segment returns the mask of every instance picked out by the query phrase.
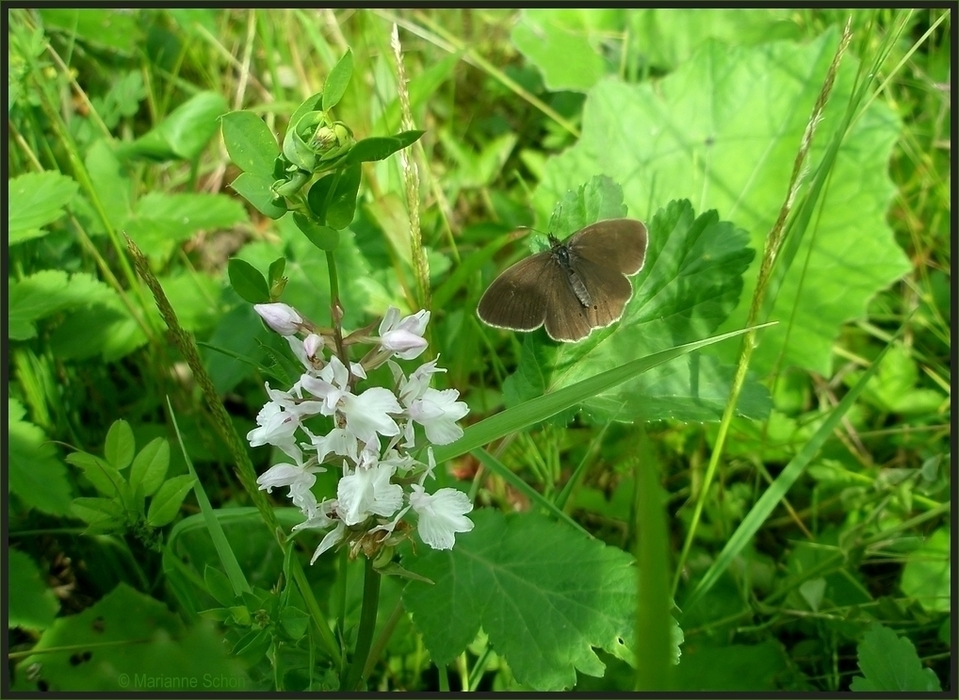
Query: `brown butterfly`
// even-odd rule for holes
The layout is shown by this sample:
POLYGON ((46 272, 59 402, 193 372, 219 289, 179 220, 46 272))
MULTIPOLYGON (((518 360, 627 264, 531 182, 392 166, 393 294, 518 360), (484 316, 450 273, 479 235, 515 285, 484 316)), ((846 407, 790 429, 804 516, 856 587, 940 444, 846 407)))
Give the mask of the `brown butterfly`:
POLYGON ((606 327, 620 319, 632 294, 632 285, 627 277, 640 271, 644 264, 648 238, 646 225, 633 219, 609 219, 592 224, 576 232, 565 241, 549 236, 551 248, 524 259, 507 269, 496 278, 481 298, 477 310, 480 320, 491 326, 518 331, 532 331, 545 324, 546 333, 555 341, 575 342, 587 337, 594 328, 606 327))

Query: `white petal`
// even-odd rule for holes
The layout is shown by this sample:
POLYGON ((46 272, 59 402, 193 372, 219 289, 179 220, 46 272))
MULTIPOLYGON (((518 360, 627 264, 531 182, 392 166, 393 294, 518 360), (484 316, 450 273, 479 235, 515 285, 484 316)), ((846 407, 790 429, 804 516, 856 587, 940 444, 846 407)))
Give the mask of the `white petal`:
POLYGON ((400 318, 400 312, 398 308, 390 306, 387 310, 379 326, 379 335, 381 336, 395 328, 400 318))
POLYGON ((343 523, 339 523, 336 528, 326 535, 315 551, 310 561, 311 566, 319 556, 342 540, 345 534, 345 527, 343 523))
POLYGON ((257 482, 260 490, 266 490, 270 494, 274 487, 288 486, 296 481, 303 469, 295 465, 282 463, 273 466, 257 478, 257 482))
POLYGON ((418 531, 423 542, 435 549, 451 549, 455 541, 454 534, 458 532, 470 532, 475 525, 464 515, 472 510, 472 504, 467 496, 461 492, 450 488, 444 488, 431 495, 426 493, 422 486, 413 483, 409 499, 413 509, 419 516, 418 531))
POLYGON ((358 439, 365 444, 377 433, 386 436, 391 436, 399 434, 399 428, 395 420, 387 414, 394 413, 401 413, 402 409, 392 392, 384 388, 378 387, 369 388, 359 396, 347 395, 343 398, 341 409, 346 417, 347 429, 358 439))

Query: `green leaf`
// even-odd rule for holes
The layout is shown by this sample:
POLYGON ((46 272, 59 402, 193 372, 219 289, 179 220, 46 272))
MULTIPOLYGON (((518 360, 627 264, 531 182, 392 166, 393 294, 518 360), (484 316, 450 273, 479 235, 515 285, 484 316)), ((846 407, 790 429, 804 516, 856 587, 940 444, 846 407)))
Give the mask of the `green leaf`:
POLYGON ((296 225, 303 233, 315 246, 321 250, 328 251, 335 250, 339 243, 339 232, 331 227, 318 224, 316 221, 303 215, 298 212, 294 212, 293 219, 296 225))
POLYGON ((221 131, 225 146, 232 160, 242 171, 272 180, 275 161, 280 152, 273 133, 263 120, 250 111, 243 110, 228 113, 221 117, 221 131))
POLYGON ((215 194, 166 194, 154 192, 146 195, 138 201, 135 212, 124 224, 127 233, 147 254, 151 259, 163 262, 178 249, 179 244, 189 239, 198 231, 213 229, 227 229, 249 219, 240 202, 231 196, 215 194))
POLYGON ((12 547, 8 552, 9 559, 7 568, 9 585, 9 618, 8 625, 10 629, 18 627, 28 630, 40 631, 50 627, 60 606, 57 599, 35 561, 28 555, 12 547))
POLYGON ((581 30, 565 27, 552 19, 550 11, 524 10, 510 36, 517 49, 532 63, 541 69, 546 87, 551 91, 570 90, 586 91, 611 70, 608 63, 591 44, 588 36, 581 30))
POLYGON ((393 137, 371 137, 356 142, 347 155, 344 162, 349 165, 370 161, 379 161, 408 146, 420 138, 426 132, 415 130, 400 133, 393 137))
MULTIPOLYGON (((540 396, 498 413, 468 427, 461 438, 453 443, 435 447, 434 453, 437 463, 445 462, 511 433, 525 429, 643 373, 650 369, 696 350, 746 333, 749 329, 736 331, 693 342, 634 360, 583 380, 573 385, 540 396)), ((755 326, 756 330, 768 326, 755 326)))
POLYGON ((339 230, 346 228, 352 223, 355 215, 357 195, 361 180, 362 170, 361 166, 357 164, 343 169, 332 198, 326 213, 326 223, 332 228, 339 230))
POLYGON ((230 109, 225 99, 219 92, 204 91, 195 95, 175 109, 153 129, 133 143, 120 148, 117 152, 127 157, 143 157, 160 161, 164 161, 176 159, 195 160, 217 130, 217 119, 230 109))
MULTIPOLYGON (((225 521, 238 517, 243 520, 244 512, 218 511, 213 509, 202 483, 198 478, 187 450, 169 398, 167 403, 180 447, 190 475, 195 478, 195 493, 201 513, 178 522, 173 528, 163 552, 164 570, 178 598, 188 614, 196 614, 197 609, 194 587, 186 583, 182 574, 183 564, 177 549, 181 536, 192 528, 203 529, 204 542, 211 541, 219 561, 229 580, 234 592, 245 593, 251 590, 249 583, 220 521, 221 515, 225 521)), ((196 561, 192 555, 186 560, 196 561)), ((184 537, 187 544, 190 538, 184 537)))
POLYGON ((471 533, 457 535, 456 547, 450 552, 427 551, 416 558, 404 558, 404 567, 435 582, 432 586, 413 581, 405 587, 402 598, 436 665, 446 665, 465 649, 482 626, 496 652, 504 656, 517 681, 538 690, 563 690, 576 684, 576 671, 602 677, 605 667, 592 648, 599 648, 622 659, 631 655, 624 642, 632 638, 636 601, 636 572, 632 558, 619 549, 608 546, 577 531, 533 513, 504 515, 485 509, 470 515, 476 526, 471 533))
POLYGON ((135 490, 139 488, 143 496, 152 496, 163 482, 169 466, 170 450, 168 441, 163 438, 155 438, 139 452, 133 462, 130 475, 130 487, 135 490))
POLYGON ((950 533, 948 528, 940 527, 931 534, 919 548, 907 555, 900 583, 900 587, 905 595, 917 600, 926 611, 934 613, 948 613, 951 609, 950 533))
POLYGON ((10 280, 8 284, 9 302, 9 335, 12 340, 25 340, 36 336, 35 322, 61 311, 92 303, 102 303, 116 295, 113 290, 87 273, 76 273, 71 276, 61 270, 42 270, 20 280, 10 280))
POLYGON ((40 428, 23 420, 26 412, 21 404, 14 399, 7 398, 7 427, 9 431, 7 453, 10 482, 10 493, 17 497, 23 504, 52 515, 65 515, 70 512, 70 499, 73 494, 67 475, 67 469, 57 457, 56 447, 48 441, 40 428))
POLYGON ((864 676, 853 677, 850 690, 863 692, 894 691, 928 692, 941 691, 941 685, 933 669, 923 668, 913 643, 906 637, 898 637, 894 631, 874 621, 864 636, 863 640, 858 646, 858 665, 864 676))
MULTIPOLYGON (((803 45, 781 42, 748 47, 706 42, 696 55, 662 80, 631 85, 610 77, 592 88, 584 106, 582 139, 549 162, 534 198, 542 215, 564 194, 593 175, 605 174, 622 184, 631 216, 644 219, 671 199, 690 198, 703 210, 714 209, 749 235, 752 248, 761 249, 782 205, 798 147, 838 41, 835 30, 803 45)), ((899 133, 898 120, 887 105, 876 99, 849 130, 830 177, 826 206, 815 215, 816 234, 806 236, 781 288, 770 320, 785 321, 764 336, 752 357, 751 367, 762 374, 771 368, 782 350, 786 352, 782 369, 797 365, 831 377, 832 347, 843 322, 864 316, 867 300, 911 268, 886 221, 887 204, 895 191, 886 166, 899 133)), ((857 71, 856 57, 846 53, 811 152, 809 166, 814 169, 843 116, 857 71)), ((756 259, 747 273, 739 304, 719 330, 743 326, 759 266, 756 259)), ((730 362, 738 348, 732 347, 722 353, 730 362)))
POLYGON ((235 602, 237 595, 229 579, 224 573, 209 565, 204 568, 204 582, 209 593, 222 605, 228 607, 232 606, 235 602))
POLYGON ((64 215, 63 207, 70 203, 77 191, 78 185, 74 180, 57 172, 47 171, 39 173, 28 173, 14 178, 8 182, 8 199, 9 206, 8 221, 10 246, 46 234, 40 228, 57 220, 64 215))
POLYGON ((890 346, 887 345, 863 376, 832 411, 756 502, 741 522, 689 596, 681 605, 687 612, 692 609, 744 549, 805 470, 858 398, 869 380, 876 372, 890 346))
POLYGON ((106 521, 119 524, 126 522, 126 513, 120 502, 114 498, 92 497, 81 497, 73 500, 71 507, 72 514, 78 518, 89 524, 97 524, 106 521))
MULTIPOLYGON (((41 667, 46 689, 52 692, 100 695, 117 691, 122 682, 128 682, 131 692, 139 674, 141 690, 168 691, 173 687, 162 685, 175 679, 198 689, 213 679, 243 688, 253 687, 241 662, 229 658, 221 637, 205 624, 187 628, 165 603, 135 590, 121 581, 100 600, 80 613, 57 618, 44 633, 28 655, 17 664, 12 690, 36 693, 38 687, 26 669, 41 667), (53 649, 77 649, 81 653, 50 653, 53 649), (82 650, 93 650, 91 658, 84 658, 82 650), (110 648, 110 654, 99 654, 96 649, 110 648)), ((176 688, 182 692, 185 685, 176 688)))
POLYGON ((295 640, 302 638, 308 629, 310 618, 307 613, 293 606, 285 606, 280 612, 280 621, 284 631, 288 635, 295 640))
POLYGON ((517 140, 516 134, 508 132, 487 140, 478 152, 473 146, 464 143, 456 136, 446 129, 441 129, 439 133, 440 141, 450 157, 455 161, 456 167, 451 169, 445 181, 448 188, 455 192, 462 188, 473 189, 489 186, 501 173, 504 165, 516 146, 517 140))
POLYGON ((237 193, 252 204, 256 209, 269 218, 278 219, 284 215, 287 210, 282 198, 277 197, 272 188, 274 180, 272 176, 255 175, 244 171, 230 185, 237 193))
POLYGON ((38 11, 44 24, 50 29, 58 28, 74 39, 78 39, 84 44, 88 43, 131 56, 143 48, 144 34, 136 13, 118 13, 112 9, 96 9, 92 8, 74 9, 47 8, 38 11))
POLYGON ((310 96, 300 104, 291 116, 289 122, 289 128, 293 128, 298 123, 302 117, 310 112, 321 110, 322 92, 317 92, 310 96))
MULTIPOLYGON (((512 240, 511 234, 505 233, 492 239, 481 248, 463 257, 459 264, 454 267, 451 274, 433 291, 432 296, 434 308, 445 308, 455 295, 466 286, 467 282, 506 245, 512 240)), ((494 229, 492 235, 502 232, 494 229)))
MULTIPOLYGON (((755 254, 747 245, 747 234, 728 222, 721 222, 716 212, 708 212, 696 218, 689 201, 671 202, 648 223, 649 241, 644 268, 630 279, 635 290, 620 321, 607 329, 596 329, 585 341, 558 345, 545 369, 549 374, 548 391, 554 391, 624 363, 635 357, 711 335, 738 302, 742 287, 742 274, 755 254)), ((596 420, 631 420, 638 416, 693 421, 719 420, 725 407, 735 368, 721 365, 712 354, 697 353, 646 372, 641 377, 585 401, 583 405, 596 420)), ((583 205, 565 207, 557 225, 577 226, 600 219, 599 210, 616 211, 610 203, 611 196, 588 191, 610 187, 608 181, 596 180, 582 191, 583 205)), ((771 406, 767 391, 754 380, 746 382, 737 410, 755 419, 767 414, 771 406)))
POLYGON ((330 72, 324 85, 322 101, 322 108, 325 112, 335 106, 342 98, 346 91, 352 76, 353 68, 353 55, 350 48, 345 53, 330 72))
POLYGON ((686 651, 677 669, 675 690, 682 692, 705 692, 715 694, 722 691, 737 693, 763 691, 770 694, 783 689, 782 678, 788 674, 792 663, 781 643, 775 639, 769 639, 759 644, 695 645, 686 651))
POLYGON ((110 498, 117 498, 120 493, 120 483, 126 483, 120 473, 102 458, 85 452, 75 452, 66 457, 67 462, 83 470, 84 474, 90 483, 101 493, 110 498))
POLYGON ((308 196, 308 203, 312 212, 321 220, 325 220, 327 226, 336 230, 344 229, 352 222, 355 214, 356 198, 361 178, 362 171, 361 166, 357 164, 317 180, 310 189, 308 196), (330 196, 330 189, 335 183, 336 187, 334 192, 330 196))
POLYGON ((192 270, 179 270, 170 275, 156 276, 176 314, 181 326, 186 330, 197 333, 201 333, 212 327, 220 317, 221 310, 219 300, 222 290, 222 282, 218 274, 214 277, 192 270))
POLYGON ((268 268, 268 276, 269 284, 271 289, 282 280, 286 265, 286 257, 280 257, 273 261, 268 268))
MULTIPOLYGON (((126 305, 115 292, 104 285, 107 296, 94 305, 73 310, 49 334, 51 349, 62 359, 85 359, 99 354, 107 363, 121 358, 148 342, 141 326, 131 315, 126 305)), ((154 305, 150 305, 145 311, 160 321, 158 311, 154 305)), ((149 290, 142 284, 142 292, 149 295, 149 290)))
POLYGON ((90 146, 83 160, 100 206, 95 213, 91 210, 89 224, 93 232, 106 233, 106 224, 115 229, 120 229, 132 213, 134 185, 113 148, 106 140, 100 139, 90 146), (108 222, 100 221, 101 210, 108 222))
POLYGON ((623 25, 610 29, 629 32, 632 46, 639 47, 645 61, 652 66, 662 69, 671 69, 684 63, 711 39, 720 39, 727 45, 745 45, 802 38, 803 34, 794 12, 786 9, 768 8, 761 12, 744 12, 739 9, 711 9, 705 13, 695 9, 671 8, 623 12, 623 25))
POLYGON ((121 471, 129 465, 133 458, 135 451, 135 441, 131 427, 124 419, 118 419, 111 425, 106 438, 104 451, 107 462, 116 469, 121 471))
POLYGON ((164 482, 150 503, 147 515, 147 524, 153 527, 162 527, 174 520, 186 496, 192 488, 196 480, 192 475, 187 474, 174 477, 164 482))
POLYGON ((242 299, 253 304, 270 302, 269 288, 265 279, 260 271, 247 262, 239 258, 230 258, 228 265, 228 270, 231 286, 242 299))
MULTIPOLYGON (((917 386, 920 382, 917 364, 910 355, 908 349, 901 344, 889 349, 888 354, 877 374, 870 382, 863 394, 863 400, 884 412, 911 415, 918 415, 935 413, 939 407, 947 403, 948 399, 946 395, 934 389, 917 386)), ((843 379, 847 386, 854 384, 862 374, 861 370, 846 375, 843 379)))
POLYGON ((233 655, 242 660, 251 666, 262 659, 269 648, 272 641, 270 631, 266 629, 252 631, 238 641, 233 650, 233 655))

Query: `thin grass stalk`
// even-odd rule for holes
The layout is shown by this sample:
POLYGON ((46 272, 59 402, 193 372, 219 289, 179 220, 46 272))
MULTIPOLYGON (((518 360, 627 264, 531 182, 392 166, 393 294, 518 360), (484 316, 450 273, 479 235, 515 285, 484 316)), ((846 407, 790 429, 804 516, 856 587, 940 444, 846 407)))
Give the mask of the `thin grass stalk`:
MULTIPOLYGON (((428 262, 423 244, 420 220, 420 204, 419 175, 410 149, 401 149, 399 153, 406 189, 407 206, 410 220, 410 241, 412 260, 417 288, 417 303, 421 309, 431 309, 430 290, 430 279, 428 262)), ((394 54, 398 78, 397 88, 401 111, 401 122, 403 131, 412 131, 414 127, 408 89, 408 79, 406 75, 397 25, 393 23, 390 44, 394 54)))
MULTIPOLYGON (((841 59, 851 39, 851 20, 847 20, 841 40, 828 71, 823 85, 806 126, 795 161, 786 197, 776 222, 768 234, 757 282, 746 323, 747 327, 753 326, 761 311, 775 264, 784 242, 785 225, 803 180, 805 165, 815 133, 832 89, 841 59)), ((746 376, 750 359, 756 344, 755 330, 750 330, 743 338, 735 376, 700 491, 674 576, 672 590, 675 595, 691 546, 696 534, 710 486, 715 476, 735 410, 746 376)))
MULTIPOLYGON (((255 471, 244 444, 234 427, 202 362, 194 339, 179 323, 175 313, 159 282, 153 274, 143 253, 129 237, 125 236, 137 272, 150 289, 174 342, 185 358, 202 393, 215 425, 233 457, 235 473, 284 553, 290 545, 264 493, 258 488, 255 471)), ((339 649, 328 627, 298 558, 293 557, 290 569, 329 654, 337 663, 340 658, 339 649)))
POLYGON ((580 137, 580 132, 574 125, 553 109, 526 90, 500 70, 465 45, 453 35, 421 13, 419 17, 423 23, 429 26, 430 30, 425 29, 419 25, 394 14, 389 15, 379 10, 380 14, 414 34, 451 53, 462 53, 465 61, 487 73, 551 119, 577 139, 580 137))

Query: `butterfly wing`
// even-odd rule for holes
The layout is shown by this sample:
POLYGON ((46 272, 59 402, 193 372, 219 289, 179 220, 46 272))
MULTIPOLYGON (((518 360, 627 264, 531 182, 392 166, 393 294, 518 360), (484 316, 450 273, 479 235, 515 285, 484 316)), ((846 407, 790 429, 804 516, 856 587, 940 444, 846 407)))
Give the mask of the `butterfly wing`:
POLYGON ((598 222, 585 227, 571 236, 566 242, 571 252, 577 259, 586 260, 622 274, 629 275, 637 273, 644 265, 648 239, 647 229, 643 223, 632 219, 611 219, 598 222))
POLYGON ((548 250, 526 258, 511 266, 497 277, 482 296, 477 308, 478 316, 488 325, 500 328, 522 331, 534 330, 543 324, 547 313, 547 296, 560 285, 568 286, 562 271, 552 258, 548 250))
POLYGON ((619 320, 633 292, 632 284, 626 276, 607 267, 582 258, 577 263, 577 270, 590 294, 592 305, 585 311, 591 327, 605 327, 619 320))
POLYGON ((547 333, 555 340, 573 342, 586 338, 594 328, 606 327, 620 319, 626 305, 632 294, 632 286, 627 277, 620 273, 585 259, 577 259, 574 264, 577 273, 588 291, 591 302, 590 307, 584 307, 574 294, 568 282, 564 279, 564 296, 558 303, 549 305, 545 322, 547 333))

